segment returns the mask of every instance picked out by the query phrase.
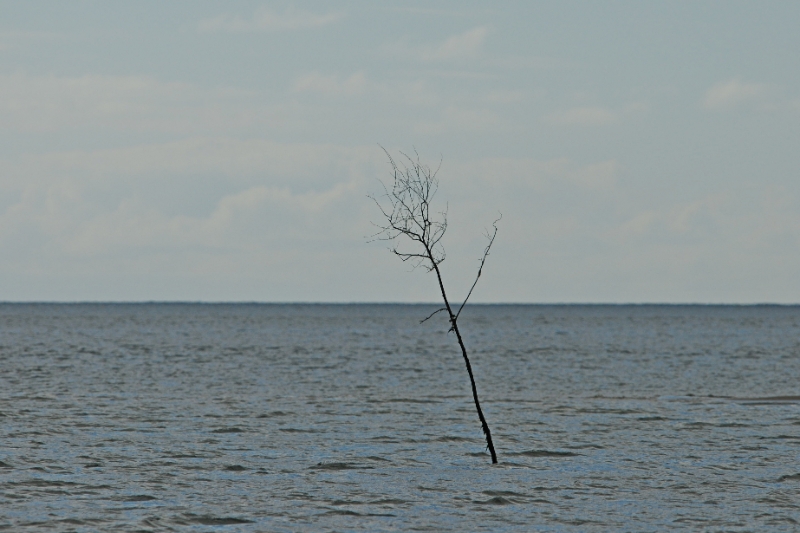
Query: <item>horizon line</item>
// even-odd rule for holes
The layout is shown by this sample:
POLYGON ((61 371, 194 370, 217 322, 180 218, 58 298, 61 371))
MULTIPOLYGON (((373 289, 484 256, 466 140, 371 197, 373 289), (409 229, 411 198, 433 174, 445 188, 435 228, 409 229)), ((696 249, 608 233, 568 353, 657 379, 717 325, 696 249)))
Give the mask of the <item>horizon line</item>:
MULTIPOLYGON (((397 305, 420 306, 442 306, 441 302, 427 301, 408 302, 396 301, 268 301, 246 300, 0 300, 0 305, 90 305, 94 304, 113 305, 145 305, 150 304, 195 305, 397 305)), ((800 302, 792 303, 768 302, 636 302, 572 302, 471 302, 469 306, 737 306, 741 307, 772 306, 790 307, 795 306, 800 306, 800 302)), ((451 302, 451 306, 459 306, 462 302, 451 302)))

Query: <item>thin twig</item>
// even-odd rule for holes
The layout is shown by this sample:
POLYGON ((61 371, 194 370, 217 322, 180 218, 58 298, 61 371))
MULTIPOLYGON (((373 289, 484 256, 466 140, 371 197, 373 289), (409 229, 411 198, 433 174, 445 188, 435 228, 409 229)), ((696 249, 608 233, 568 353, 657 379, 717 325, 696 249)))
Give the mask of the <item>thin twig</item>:
POLYGON ((498 231, 497 224, 502 218, 502 213, 500 217, 493 222, 494 231, 490 238, 487 231, 487 238, 489 238, 489 242, 480 261, 480 264, 476 278, 466 297, 459 308, 459 309, 455 316, 454 321, 458 319, 462 310, 470 297, 482 273, 482 269, 488 256, 498 231))
POLYGON ((438 309, 432 313, 427 317, 421 321, 420 320, 420 324, 424 323, 438 313, 443 311, 447 311, 447 309, 443 307, 438 309))
POLYGON ((405 262, 410 262, 414 268, 424 266, 428 272, 435 271, 445 306, 436 310, 420 322, 424 323, 443 310, 447 312, 452 331, 456 335, 469 376, 475 405, 493 462, 497 461, 490 430, 482 411, 470 361, 457 324, 458 316, 474 290, 497 233, 497 220, 493 223, 494 233, 485 235, 490 240, 481 259, 476 279, 455 315, 446 294, 439 265, 445 260, 446 256, 442 241, 448 227, 447 223, 448 207, 437 213, 432 206, 438 187, 437 175, 442 163, 441 159, 435 171, 420 162, 419 154, 415 148, 412 156, 401 151, 402 158, 397 161, 381 146, 391 166, 393 181, 390 188, 381 182, 384 193, 380 200, 373 196, 369 196, 377 205, 383 217, 383 223, 374 225, 378 230, 369 240, 393 241, 394 246, 389 250, 405 262), (400 247, 398 240, 406 245, 410 241, 415 248, 410 251, 400 247))

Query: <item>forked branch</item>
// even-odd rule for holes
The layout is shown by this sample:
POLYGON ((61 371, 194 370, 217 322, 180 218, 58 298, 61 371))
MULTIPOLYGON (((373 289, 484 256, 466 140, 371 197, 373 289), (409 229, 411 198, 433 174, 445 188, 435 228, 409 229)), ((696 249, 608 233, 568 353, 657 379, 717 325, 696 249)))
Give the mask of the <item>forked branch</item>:
POLYGON ((482 269, 488 256, 498 231, 497 224, 502 218, 502 214, 492 224, 494 231, 490 236, 487 230, 486 236, 489 241, 482 257, 480 263, 476 278, 467 295, 455 316, 455 320, 457 320, 473 291, 482 273, 482 269))
POLYGON ((390 251, 404 261, 411 261, 414 267, 423 266, 429 272, 435 272, 445 307, 436 310, 420 322, 425 322, 440 312, 447 312, 452 331, 456 335, 469 376, 475 405, 493 462, 498 463, 489 428, 481 408, 470 361, 457 323, 457 319, 475 288, 497 234, 497 223, 501 217, 493 222, 494 233, 487 232, 488 244, 483 253, 476 278, 458 311, 454 313, 445 290, 439 265, 443 262, 446 256, 442 242, 447 226, 448 207, 437 213, 431 206, 438 189, 438 180, 436 176, 441 165, 434 170, 422 163, 415 149, 413 157, 401 152, 402 158, 398 163, 385 148, 381 147, 386 154, 392 169, 392 182, 389 188, 381 181, 384 193, 380 199, 369 196, 376 203, 383 217, 380 223, 374 225, 378 230, 370 240, 393 241, 390 251))

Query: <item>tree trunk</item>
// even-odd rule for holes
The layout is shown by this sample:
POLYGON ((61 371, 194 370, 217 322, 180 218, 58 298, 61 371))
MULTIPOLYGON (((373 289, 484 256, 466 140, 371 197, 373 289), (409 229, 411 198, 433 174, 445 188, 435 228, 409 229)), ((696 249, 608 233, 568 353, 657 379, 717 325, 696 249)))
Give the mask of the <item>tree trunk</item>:
POLYGON ((477 412, 482 426, 482 430, 486 438, 488 448, 490 452, 493 465, 498 462, 496 453, 494 448, 490 430, 481 408, 479 401, 476 385, 470 361, 467 354, 467 351, 459 331, 456 318, 452 310, 446 295, 440 271, 437 264, 433 261, 431 251, 425 247, 428 253, 435 270, 446 309, 449 315, 451 326, 457 337, 470 379, 473 397, 477 412))
POLYGON ((484 416, 479 402, 477 390, 470 362, 468 358, 467 352, 456 323, 451 315, 451 321, 453 329, 456 334, 469 375, 471 383, 473 397, 480 421, 482 425, 482 429, 487 441, 487 446, 490 452, 493 465, 498 462, 489 427, 484 416))

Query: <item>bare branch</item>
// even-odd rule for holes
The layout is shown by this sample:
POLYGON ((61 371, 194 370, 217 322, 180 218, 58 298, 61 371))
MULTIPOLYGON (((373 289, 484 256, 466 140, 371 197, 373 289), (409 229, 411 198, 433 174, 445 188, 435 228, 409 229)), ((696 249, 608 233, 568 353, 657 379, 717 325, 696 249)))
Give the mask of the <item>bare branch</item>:
POLYGON ((438 309, 432 313, 427 317, 421 321, 420 320, 420 324, 424 323, 425 322, 440 312, 445 311, 447 311, 447 308, 443 307, 438 309))
POLYGON ((385 224, 374 224, 377 230, 369 239, 374 240, 394 240, 404 236, 422 245, 425 250, 425 257, 418 257, 423 254, 409 254, 395 247, 393 251, 405 260, 413 258, 427 260, 433 265, 438 265, 446 258, 441 242, 447 227, 447 208, 439 214, 441 218, 434 218, 431 205, 438 188, 438 181, 435 172, 421 162, 418 152, 414 150, 413 155, 401 152, 402 160, 397 160, 382 146, 392 170, 392 182, 389 186, 381 181, 384 194, 379 197, 369 196, 378 206, 385 224))
POLYGON ((479 269, 475 280, 466 297, 460 306, 458 311, 453 319, 454 323, 456 321, 472 293, 481 275, 483 267, 488 256, 498 231, 497 224, 502 218, 502 213, 493 223, 494 232, 489 236, 488 230, 486 236, 489 240, 488 244, 480 261, 479 269))
POLYGON ((488 244, 481 259, 477 277, 458 312, 454 314, 446 294, 439 265, 445 260, 446 256, 442 241, 447 229, 448 206, 442 211, 436 211, 432 205, 438 189, 438 180, 436 176, 442 164, 442 159, 435 171, 422 163, 416 148, 411 155, 401 152, 402 158, 396 161, 382 145, 392 171, 392 182, 389 187, 381 181, 384 193, 379 199, 373 196, 369 197, 377 204, 383 218, 381 223, 373 225, 379 230, 369 239, 391 241, 395 244, 389 250, 404 262, 410 262, 414 268, 422 266, 429 272, 435 272, 445 307, 436 310, 420 322, 425 322, 440 312, 446 311, 450 322, 450 331, 455 332, 470 378, 474 402, 494 464, 497 460, 489 428, 481 409, 471 365, 457 323, 458 316, 474 290, 497 233, 497 220, 493 223, 494 233, 490 235, 487 230, 488 244), (411 250, 400 248, 401 243, 412 246, 411 250))

